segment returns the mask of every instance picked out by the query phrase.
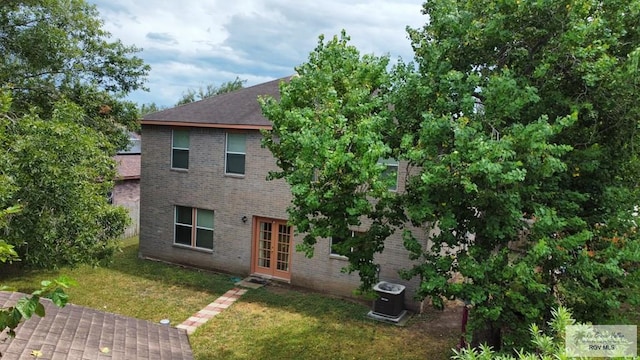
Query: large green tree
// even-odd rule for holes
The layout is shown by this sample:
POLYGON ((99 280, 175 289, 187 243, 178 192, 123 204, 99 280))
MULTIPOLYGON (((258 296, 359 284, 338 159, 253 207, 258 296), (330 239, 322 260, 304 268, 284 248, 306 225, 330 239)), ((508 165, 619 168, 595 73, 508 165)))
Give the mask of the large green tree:
MULTIPOLYGON (((51 119, 42 119, 36 114, 10 118, 1 112, 0 127, 0 144, 3 151, 3 160, 0 164, 1 210, 17 206, 22 209, 10 217, 2 238, 14 248, 27 266, 49 268, 84 263, 97 264, 104 260, 108 260, 117 248, 116 238, 121 234, 128 220, 125 209, 108 205, 106 194, 112 189, 115 176, 115 163, 110 155, 114 148, 105 135, 83 124, 85 115, 80 107, 72 103, 63 101, 55 104, 51 119)), ((8 108, 5 95, 4 109, 8 108)))
POLYGON ((389 110, 387 96, 389 77, 387 72, 388 58, 369 55, 362 56, 354 46, 348 45, 348 38, 344 31, 339 38, 335 37, 325 43, 323 36, 306 63, 296 68, 296 75, 287 83, 281 83, 279 102, 272 98, 262 99, 263 112, 273 123, 273 129, 265 133, 264 143, 274 155, 281 170, 270 174, 270 178, 284 178, 292 187, 293 203, 289 210, 290 220, 305 237, 299 249, 312 256, 313 246, 319 238, 337 237, 345 240, 336 251, 348 257, 350 264, 347 270, 358 270, 364 289, 370 289, 376 280, 377 268, 373 261, 373 255, 383 249, 385 239, 395 230, 388 214, 394 193, 388 191, 393 176, 385 176, 386 167, 378 160, 392 157, 391 150, 385 143, 383 135, 389 118, 389 110), (351 237, 351 229, 362 226, 365 230, 357 238, 351 237), (375 204, 370 199, 377 199, 375 204))
POLYGON ((125 46, 118 40, 110 40, 110 34, 103 29, 103 24, 95 7, 84 0, 10 0, 0 3, 0 83, 9 87, 13 98, 12 111, 20 115, 34 110, 44 118, 50 117, 55 102, 64 99, 80 105, 85 111, 85 124, 105 134, 119 147, 126 146, 127 136, 121 131, 123 126, 134 130, 137 126, 138 113, 135 104, 123 98, 132 91, 142 89, 149 67, 134 55, 140 50, 132 46, 125 46))
MULTIPOLYGON (((405 269, 402 276, 421 279, 417 295, 442 308, 445 299, 463 299, 471 305, 473 340, 490 342, 494 346, 527 346, 527 330, 530 323, 544 324, 551 309, 558 304, 570 307, 579 321, 606 321, 622 302, 638 302, 640 248, 636 226, 638 157, 637 140, 640 43, 640 3, 620 1, 477 1, 433 0, 423 5, 429 21, 422 29, 408 29, 417 65, 398 63, 389 78, 379 74, 377 83, 362 83, 363 63, 346 44, 336 41, 316 49, 289 84, 281 85, 281 102, 268 101, 263 112, 275 124, 266 141, 283 171, 277 174, 290 182, 295 200, 290 210, 291 222, 307 234, 305 245, 335 233, 338 223, 342 230, 373 214, 367 224, 387 224, 389 231, 403 221, 405 245, 415 266, 405 269), (405 191, 393 197, 376 191, 357 198, 360 189, 379 189, 375 182, 380 176, 369 156, 399 158, 409 165, 405 191), (363 119, 375 119, 375 127, 367 128, 356 121, 364 113, 363 119), (358 138, 369 145, 369 151, 359 152, 358 138), (314 179, 316 169, 330 169, 324 174, 314 179), (422 233, 433 234, 426 243, 422 233), (356 198, 362 206, 351 205, 356 198)), ((384 247, 382 238, 354 237, 349 244, 361 258, 350 262, 350 270, 362 270, 363 284, 371 284, 373 254, 384 247)))
POLYGON ((639 90, 640 33, 636 25, 640 20, 640 3, 623 1, 462 1, 440 0, 425 2, 424 11, 431 19, 423 29, 409 29, 418 67, 398 66, 398 86, 394 102, 399 126, 391 147, 400 147, 408 160, 423 170, 408 183, 405 203, 409 218, 416 224, 429 224, 440 231, 425 248, 407 232, 406 244, 420 264, 404 274, 422 278, 419 294, 441 304, 441 298, 458 298, 471 302, 475 328, 489 331, 476 339, 511 345, 530 321, 540 323, 551 307, 561 303, 571 308, 580 321, 603 321, 624 301, 637 301, 639 252, 633 211, 639 203, 637 188, 638 160, 637 131, 640 109, 636 98, 639 90), (450 281, 453 274, 461 275, 461 282, 450 281))
POLYGON ((55 267, 85 262, 96 263, 109 257, 117 246, 113 239, 120 235, 127 220, 125 211, 107 205, 106 196, 113 185, 115 166, 111 156, 129 143, 126 129, 137 129, 138 111, 134 103, 125 100, 125 96, 134 90, 142 89, 149 67, 134 55, 140 50, 110 39, 110 34, 104 30, 96 8, 83 0, 11 0, 0 3, 0 82, 3 86, 0 102, 2 156, 0 162, 0 209, 21 205, 22 211, 11 217, 6 230, 6 241, 16 249, 25 265, 41 267, 55 267))
MULTIPOLYGON (((23 209, 22 204, 7 206, 17 188, 10 167, 13 163, 11 157, 13 149, 3 147, 9 143, 8 139, 11 132, 8 128, 10 123, 14 120, 7 115, 10 105, 10 97, 7 92, 0 92, 0 141, 3 151, 0 163, 0 235, 0 266, 21 260, 14 246, 6 241, 5 236, 11 234, 7 230, 13 217, 19 214, 23 209)), ((0 332, 5 332, 10 336, 15 336, 15 330, 23 319, 28 319, 35 314, 41 316, 45 316, 45 310, 40 301, 40 297, 49 297, 57 306, 64 306, 68 300, 68 296, 62 290, 75 282, 65 277, 60 277, 53 281, 42 281, 40 288, 31 294, 20 299, 15 306, 0 309, 0 332)), ((0 291, 14 290, 0 284, 0 291)))

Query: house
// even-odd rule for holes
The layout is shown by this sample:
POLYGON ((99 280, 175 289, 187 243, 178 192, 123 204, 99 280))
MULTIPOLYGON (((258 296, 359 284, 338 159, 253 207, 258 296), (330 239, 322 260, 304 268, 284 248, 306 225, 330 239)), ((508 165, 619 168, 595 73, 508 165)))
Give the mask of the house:
MULTIPOLYGON (((186 331, 178 328, 70 304, 60 308, 47 299, 42 298, 41 302, 45 308, 46 316, 42 317, 35 316, 22 322, 16 330, 16 337, 8 338, 6 331, 0 331, 0 358, 5 359, 29 359, 33 358, 54 359, 154 359, 190 360, 194 358, 186 331)), ((14 292, 0 291, 0 308, 15 306, 25 294, 14 292)))
POLYGON ((139 234, 139 208, 140 196, 141 138, 138 134, 131 132, 129 135, 129 148, 119 151, 115 158, 117 166, 117 176, 113 190, 110 195, 110 201, 115 205, 122 206, 128 210, 131 221, 130 225, 125 230, 124 237, 131 237, 139 234))
MULTIPOLYGON (((336 295, 351 296, 360 283, 358 275, 340 272, 348 264, 345 257, 331 251, 331 239, 317 242, 313 258, 306 258, 303 253, 295 252, 295 245, 301 241, 302 236, 296 236, 293 227, 287 223, 287 209, 292 199, 289 186, 282 180, 266 181, 268 171, 277 169, 275 160, 268 149, 261 147, 261 129, 271 129, 271 123, 263 116, 257 98, 263 94, 279 98, 279 83, 287 78, 276 80, 147 115, 141 122, 144 141, 142 148, 140 234, 140 257, 237 274, 253 274, 336 295)), ((399 279, 398 270, 409 266, 408 255, 399 234, 387 241, 385 251, 376 259, 381 265, 379 279, 407 286, 406 306, 415 311, 420 305, 411 299, 418 281, 407 282, 399 279)), ((398 176, 403 177, 403 171, 400 167, 398 176)), ((396 191, 403 191, 401 183, 396 191)), ((399 166, 390 162, 389 166, 399 166)))

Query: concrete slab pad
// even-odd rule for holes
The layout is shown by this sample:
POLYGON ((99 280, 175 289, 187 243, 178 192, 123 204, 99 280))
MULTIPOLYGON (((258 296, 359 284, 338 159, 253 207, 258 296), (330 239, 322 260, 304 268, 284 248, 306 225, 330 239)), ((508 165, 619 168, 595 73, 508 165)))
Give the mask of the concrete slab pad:
POLYGON ((405 326, 407 323, 410 317, 409 313, 404 309, 397 317, 393 317, 388 315, 378 313, 371 311, 368 312, 366 316, 374 320, 378 321, 392 324, 398 326, 405 326))
POLYGON ((250 289, 256 289, 260 288, 264 286, 268 283, 268 281, 259 277, 254 276, 250 276, 240 281, 235 283, 236 286, 239 286, 250 289))

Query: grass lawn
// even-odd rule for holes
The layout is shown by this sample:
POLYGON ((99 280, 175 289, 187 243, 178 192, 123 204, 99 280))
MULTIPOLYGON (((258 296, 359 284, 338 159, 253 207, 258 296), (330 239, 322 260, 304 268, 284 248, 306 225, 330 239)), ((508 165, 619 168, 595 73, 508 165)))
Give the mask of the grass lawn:
MULTIPOLYGON (((457 342, 457 331, 442 325, 439 313, 434 312, 414 317, 405 328, 371 321, 364 316, 370 308, 362 304, 305 291, 296 291, 283 286, 268 286, 257 290, 250 290, 232 306, 199 328, 190 338, 196 359, 435 359, 448 359, 452 348, 457 342)), ((0 283, 14 287, 23 292, 31 292, 40 280, 53 278, 63 274, 75 279, 79 285, 68 290, 71 303, 156 322, 164 318, 169 318, 174 327, 233 287, 230 276, 137 259, 137 238, 125 241, 122 253, 117 255, 112 265, 107 268, 82 267, 57 271, 42 271, 0 276, 0 283)), ((456 314, 450 314, 449 323, 458 318, 456 314)))
POLYGON ((370 307, 348 301, 327 297, 312 293, 268 287, 250 291, 231 307, 198 329, 191 338, 194 351, 198 359, 436 359, 449 359, 450 349, 456 345, 456 333, 449 330, 436 331, 423 326, 429 321, 427 316, 414 318, 406 328, 371 321, 365 317, 370 307))

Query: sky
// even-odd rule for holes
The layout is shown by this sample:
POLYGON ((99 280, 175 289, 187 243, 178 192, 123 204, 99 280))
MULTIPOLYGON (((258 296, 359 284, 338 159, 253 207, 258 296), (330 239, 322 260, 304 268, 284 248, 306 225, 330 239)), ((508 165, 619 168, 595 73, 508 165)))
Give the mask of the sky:
POLYGON ((327 39, 339 34, 343 28, 351 38, 350 44, 356 46, 362 54, 389 55, 393 63, 398 57, 410 62, 413 55, 410 42, 407 37, 406 27, 419 28, 425 24, 427 17, 421 13, 423 0, 327 0, 321 1, 285 0, 87 0, 96 5, 104 22, 104 28, 112 34, 113 39, 119 39, 126 45, 132 45, 144 49, 137 55, 152 67, 146 84, 150 92, 136 91, 127 98, 139 104, 155 103, 159 106, 172 107, 188 89, 204 88, 208 85, 217 86, 236 79, 246 80, 245 87, 291 75, 295 72, 295 67, 305 62, 309 54, 317 45, 319 35, 324 34, 327 39))

